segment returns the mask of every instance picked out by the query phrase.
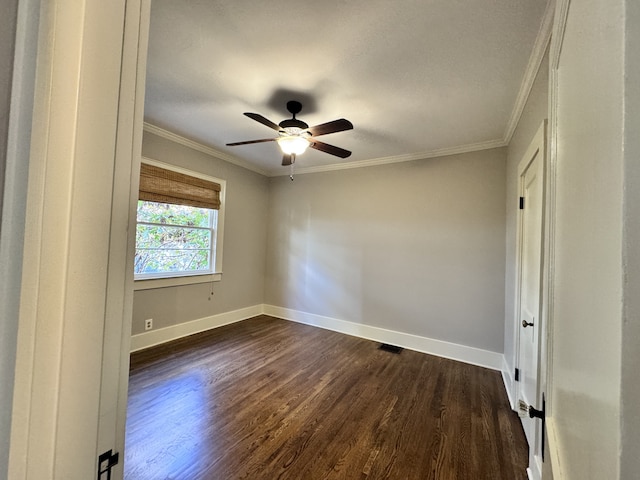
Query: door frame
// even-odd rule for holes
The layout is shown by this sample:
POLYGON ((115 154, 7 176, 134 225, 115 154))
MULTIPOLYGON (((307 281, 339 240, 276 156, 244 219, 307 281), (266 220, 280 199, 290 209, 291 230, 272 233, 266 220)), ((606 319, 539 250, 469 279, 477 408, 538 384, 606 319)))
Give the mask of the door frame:
MULTIPOLYGON (((9 458, 9 479, 63 478, 71 480, 96 478, 99 448, 119 449, 123 446, 133 288, 131 232, 132 210, 142 138, 142 113, 149 0, 53 0, 41 3, 37 53, 26 212, 26 222, 9 458)), ((122 461, 113 476, 122 478, 122 461)))
MULTIPOLYGON (((538 308, 538 350, 536 400, 535 408, 542 409, 543 396, 546 392, 547 382, 547 341, 548 333, 547 316, 545 312, 547 273, 547 172, 548 151, 547 130, 547 121, 545 118, 538 129, 517 167, 517 196, 521 196, 522 176, 536 155, 541 155, 542 183, 541 199, 542 203, 541 209, 540 264, 540 278, 538 308)), ((520 313, 521 309, 522 241, 523 215, 518 208, 516 238, 516 274, 514 312, 513 319, 514 323, 515 357, 514 361, 516 368, 520 369, 520 346, 521 324, 520 313)), ((538 445, 536 435, 536 445, 529 457, 528 475, 530 479, 537 480, 541 478, 542 468, 542 444, 538 445)), ((519 392, 519 382, 515 381, 512 385, 511 393, 515 403, 514 408, 518 410, 519 392)))
MULTIPOLYGON (((0 35, 3 39, 0 62, 5 66, 4 78, 5 82, 0 88, 3 97, 0 101, 2 110, 7 113, 8 122, 0 130, 0 161, 4 174, 0 172, 0 251, 0 333, 0 431, 0 445, 8 446, 10 441, 17 341, 25 222, 26 196, 28 174, 30 134, 32 121, 36 53, 40 0, 13 0, 3 6, 4 20, 4 32, 0 35)), ((3 448, 0 452, 0 479, 8 476, 9 448, 3 448)))
POLYGON ((98 431, 98 454, 113 449, 121 454, 120 462, 113 468, 112 477, 122 478, 124 473, 124 454, 133 307, 135 238, 130 232, 135 232, 144 119, 144 100, 151 0, 126 0, 120 91, 119 108, 113 188, 111 229, 107 287, 107 297, 103 346, 101 395, 98 431))

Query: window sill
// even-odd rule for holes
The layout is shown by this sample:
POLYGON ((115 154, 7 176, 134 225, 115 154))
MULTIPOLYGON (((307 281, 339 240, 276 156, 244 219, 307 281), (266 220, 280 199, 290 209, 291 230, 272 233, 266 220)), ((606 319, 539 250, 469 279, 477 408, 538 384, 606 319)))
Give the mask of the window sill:
POLYGON ((212 274, 191 276, 183 276, 179 277, 161 278, 138 280, 134 280, 134 291, 171 287, 205 283, 216 282, 221 281, 222 273, 216 273, 212 274))

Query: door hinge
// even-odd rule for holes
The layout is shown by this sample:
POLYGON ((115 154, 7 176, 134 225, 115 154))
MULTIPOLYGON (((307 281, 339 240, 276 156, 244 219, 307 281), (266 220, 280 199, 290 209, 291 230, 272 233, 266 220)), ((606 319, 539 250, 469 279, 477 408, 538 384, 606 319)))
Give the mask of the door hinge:
POLYGON ((520 373, 519 368, 515 368, 514 378, 516 382, 518 382, 520 377, 520 373))
POLYGON ((112 453, 114 452, 111 449, 98 456, 98 480, 111 480, 111 470, 119 461, 119 452, 112 453), (106 473, 106 477, 102 476, 106 473))
POLYGON ((542 397, 542 409, 538 410, 531 406, 529 406, 529 418, 538 418, 542 420, 541 433, 541 454, 542 460, 544 463, 545 453, 545 446, 546 424, 546 402, 545 395, 543 392, 542 397))
POLYGON ((524 197, 519 197, 519 209, 524 209, 524 197))

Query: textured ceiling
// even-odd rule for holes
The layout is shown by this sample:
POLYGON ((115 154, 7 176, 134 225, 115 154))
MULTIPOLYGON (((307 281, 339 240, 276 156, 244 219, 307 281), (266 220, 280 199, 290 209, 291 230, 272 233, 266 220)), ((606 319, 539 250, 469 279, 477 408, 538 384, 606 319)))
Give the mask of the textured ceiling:
POLYGON ((320 2, 276 0, 266 2, 234 0, 152 0, 144 121, 219 151, 269 175, 288 174, 288 169, 280 166, 281 155, 275 142, 226 148, 225 143, 272 137, 275 132, 241 114, 254 111, 277 123, 290 116, 285 108, 286 100, 299 100, 304 106, 298 117, 311 125, 345 117, 354 124, 354 129, 321 137, 322 141, 353 151, 352 156, 344 160, 311 149, 297 159, 296 169, 321 168, 336 164, 394 158, 416 158, 442 152, 504 143, 543 18, 547 0, 333 0, 320 2))

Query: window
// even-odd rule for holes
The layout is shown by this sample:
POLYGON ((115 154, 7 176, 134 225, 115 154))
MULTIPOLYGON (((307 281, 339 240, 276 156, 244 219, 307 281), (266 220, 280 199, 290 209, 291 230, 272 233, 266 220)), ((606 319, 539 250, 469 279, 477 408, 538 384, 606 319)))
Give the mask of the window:
POLYGON ((145 201, 138 201, 137 216, 136 249, 134 271, 137 276, 152 276, 168 274, 172 276, 205 273, 212 273, 212 267, 215 263, 215 249, 212 241, 217 218, 217 210, 145 201))
POLYGON ((140 189, 137 213, 136 246, 134 266, 134 276, 138 288, 152 288, 162 286, 212 281, 220 279, 222 261, 222 232, 224 181, 146 159, 141 166, 140 189), (160 283, 146 281, 161 279, 160 283))

